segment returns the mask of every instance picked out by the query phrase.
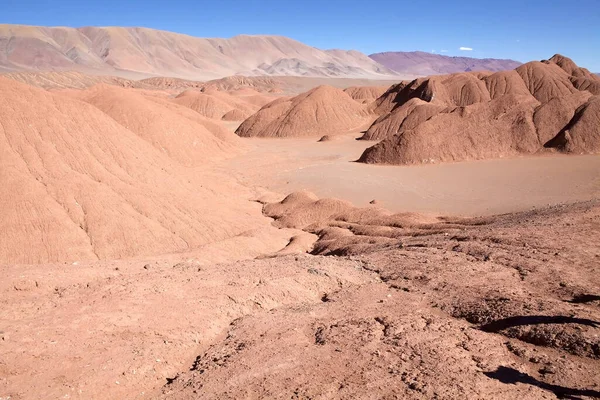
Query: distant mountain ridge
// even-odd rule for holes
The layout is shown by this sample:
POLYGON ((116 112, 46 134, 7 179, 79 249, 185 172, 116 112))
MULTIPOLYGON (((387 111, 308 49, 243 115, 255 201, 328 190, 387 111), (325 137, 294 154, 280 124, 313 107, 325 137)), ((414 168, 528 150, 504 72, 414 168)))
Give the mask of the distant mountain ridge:
POLYGON ((283 36, 253 35, 239 35, 228 39, 212 38, 200 38, 176 33, 145 28, 99 27, 84 27, 80 28, 27 26, 23 25, 0 25, 0 72, 21 71, 76 71, 100 75, 113 75, 129 78, 136 77, 165 76, 196 80, 212 79, 235 75, 285 75, 321 77, 388 78, 398 75, 359 51, 321 50, 283 36))
POLYGON ((386 52, 371 54, 369 57, 380 64, 399 73, 421 75, 431 75, 475 71, 488 71, 495 72, 514 69, 523 64, 517 61, 508 59, 498 59, 488 58, 482 59, 467 57, 455 57, 418 51, 412 52, 386 52))

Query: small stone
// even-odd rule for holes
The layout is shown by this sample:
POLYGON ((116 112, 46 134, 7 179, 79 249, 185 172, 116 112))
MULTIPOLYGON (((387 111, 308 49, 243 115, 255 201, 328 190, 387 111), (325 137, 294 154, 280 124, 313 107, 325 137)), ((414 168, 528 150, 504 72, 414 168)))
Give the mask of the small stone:
POLYGON ((554 374, 556 373, 556 369, 553 365, 549 364, 544 366, 539 370, 539 373, 544 375, 549 374, 554 374))

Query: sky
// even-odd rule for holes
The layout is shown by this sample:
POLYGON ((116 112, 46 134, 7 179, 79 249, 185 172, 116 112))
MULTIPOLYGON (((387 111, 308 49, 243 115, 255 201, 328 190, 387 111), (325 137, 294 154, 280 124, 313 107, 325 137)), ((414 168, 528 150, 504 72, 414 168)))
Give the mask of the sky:
POLYGON ((136 0, 74 1, 70 0, 9 0, 3 4, 0 14, 0 23, 52 26, 138 26, 165 30, 202 37, 230 37, 239 34, 273 34, 287 36, 313 46, 324 49, 337 48, 358 50, 368 54, 385 51, 424 51, 456 56, 511 58, 522 62, 550 58, 555 52, 570 57, 578 64, 595 72, 600 72, 600 0, 523 0, 469 1, 433 0, 429 1, 371 0, 175 0, 168 1, 136 0))

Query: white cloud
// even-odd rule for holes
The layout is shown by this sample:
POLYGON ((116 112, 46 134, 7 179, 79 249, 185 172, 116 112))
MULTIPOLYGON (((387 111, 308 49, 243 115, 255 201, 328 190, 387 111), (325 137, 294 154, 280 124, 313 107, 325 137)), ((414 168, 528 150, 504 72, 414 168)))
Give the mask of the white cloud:
POLYGON ((444 49, 439 52, 443 53, 447 53, 449 51, 444 49))
POLYGON ((466 47, 461 46, 459 49, 461 51, 472 51, 473 49, 474 48, 466 47))
POLYGON ((434 49, 430 51, 432 52, 430 53, 436 53, 436 50, 434 49))

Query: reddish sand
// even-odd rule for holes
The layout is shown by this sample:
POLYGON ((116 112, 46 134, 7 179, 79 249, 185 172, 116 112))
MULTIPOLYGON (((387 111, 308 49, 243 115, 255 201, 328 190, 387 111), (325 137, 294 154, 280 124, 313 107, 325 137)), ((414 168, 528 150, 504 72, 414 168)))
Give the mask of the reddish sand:
POLYGON ((560 155, 537 157, 527 157, 404 167, 367 165, 354 162, 371 142, 353 140, 360 132, 353 135, 336 135, 334 141, 318 142, 313 139, 286 139, 282 141, 267 139, 253 139, 246 142, 253 147, 250 151, 223 163, 223 170, 233 170, 245 185, 263 186, 280 193, 287 193, 298 190, 310 190, 322 197, 332 197, 349 200, 355 204, 365 206, 373 199, 378 200, 378 205, 393 211, 410 211, 448 215, 488 215, 545 206, 559 203, 588 200, 600 196, 600 157, 591 155, 585 156, 570 156, 560 155))
MULTIPOLYGON (((0 77, 0 182, 5 193, 0 203, 0 400, 62 398, 88 399, 125 398, 343 398, 485 398, 600 398, 600 269, 600 156, 557 155, 407 167, 375 166, 354 162, 371 142, 353 140, 361 134, 352 128, 394 102, 385 99, 368 105, 333 87, 316 89, 301 96, 276 100, 264 120, 286 121, 271 132, 307 134, 310 138, 274 139, 240 138, 232 133, 240 121, 223 121, 224 114, 212 119, 172 99, 190 87, 213 96, 211 88, 165 78, 131 89, 114 82, 55 93, 0 77)), ((548 126, 570 123, 556 145, 568 147, 590 137, 598 102, 580 98, 579 89, 546 102, 537 112, 548 126), (573 108, 576 117, 555 111, 573 108)), ((237 77, 214 85, 242 85, 213 95, 222 101, 259 108, 266 95, 250 87, 263 81, 237 77)), ((479 106, 483 97, 469 94, 490 74, 473 74, 451 83, 466 88, 464 96, 447 100, 479 106)), ((498 77, 484 102, 494 102, 509 86, 529 91, 512 73, 498 77)), ((554 62, 580 88, 587 78, 564 58, 554 62)), ((357 55, 333 50, 333 56, 344 59, 357 55)), ((358 98, 372 90, 353 90, 358 98)), ((552 128, 538 133, 552 138, 552 128)))

